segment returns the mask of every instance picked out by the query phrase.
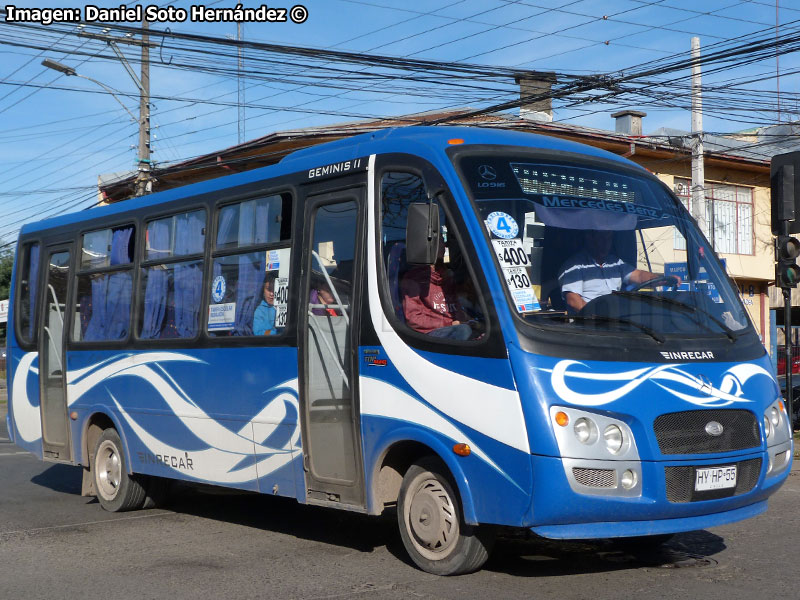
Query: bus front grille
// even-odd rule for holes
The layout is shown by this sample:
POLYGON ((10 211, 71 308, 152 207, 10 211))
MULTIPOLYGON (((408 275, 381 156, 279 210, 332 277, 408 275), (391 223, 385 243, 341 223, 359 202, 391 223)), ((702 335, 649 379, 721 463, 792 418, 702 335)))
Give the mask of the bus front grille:
POLYGON ((617 487, 616 471, 612 469, 602 469, 575 467, 572 469, 574 478, 579 484, 590 487, 613 488, 617 487))
POLYGON ((704 491, 695 491, 696 469, 706 467, 680 466, 665 467, 666 490, 667 500, 674 503, 684 503, 705 500, 710 500, 739 495, 751 491, 757 483, 761 469, 762 458, 756 458, 734 463, 737 467, 736 487, 704 491))
POLYGON ((700 454, 726 452, 754 448, 760 446, 760 433, 755 415, 748 410, 734 409, 717 409, 686 411, 661 415, 655 419, 653 427, 660 450, 662 454, 700 454), (723 428, 720 435, 711 435, 706 430, 710 422, 715 422, 723 428))

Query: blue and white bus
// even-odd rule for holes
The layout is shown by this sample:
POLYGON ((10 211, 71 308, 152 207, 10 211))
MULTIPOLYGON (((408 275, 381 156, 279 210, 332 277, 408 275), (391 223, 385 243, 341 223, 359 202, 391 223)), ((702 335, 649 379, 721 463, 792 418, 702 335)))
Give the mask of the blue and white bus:
POLYGON ((8 430, 15 443, 44 460, 83 466, 82 490, 111 512, 141 508, 161 496, 168 480, 182 480, 295 498, 298 502, 378 515, 393 509, 410 558, 422 569, 439 575, 469 572, 484 564, 498 526, 524 528, 546 538, 642 538, 658 541, 673 533, 720 525, 758 515, 789 474, 793 445, 785 408, 767 355, 722 265, 680 201, 653 175, 630 161, 591 147, 529 134, 477 128, 412 127, 367 134, 302 150, 271 166, 26 225, 19 235, 8 332, 8 430), (682 261, 679 277, 664 266, 676 256, 682 261))

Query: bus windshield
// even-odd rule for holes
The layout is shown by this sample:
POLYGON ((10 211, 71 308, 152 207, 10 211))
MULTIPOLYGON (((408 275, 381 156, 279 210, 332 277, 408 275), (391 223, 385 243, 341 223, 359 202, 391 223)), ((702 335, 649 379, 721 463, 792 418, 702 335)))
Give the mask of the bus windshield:
POLYGON ((665 334, 736 337, 749 326, 749 319, 720 262, 684 207, 656 180, 633 171, 521 157, 467 155, 460 160, 461 173, 483 223, 513 310, 530 324, 648 335, 661 342, 665 334))

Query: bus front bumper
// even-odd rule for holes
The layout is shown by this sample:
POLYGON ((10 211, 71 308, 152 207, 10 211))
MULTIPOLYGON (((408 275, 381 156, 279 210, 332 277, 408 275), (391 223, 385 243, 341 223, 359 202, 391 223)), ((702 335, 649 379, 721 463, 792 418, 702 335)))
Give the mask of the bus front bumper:
POLYGON ((641 521, 594 522, 588 523, 556 525, 548 525, 530 528, 534 533, 545 538, 556 539, 583 539, 629 537, 645 536, 667 534, 703 529, 727 524, 754 517, 766 511, 768 503, 765 499, 760 502, 725 512, 682 518, 641 521))
POLYGON ((739 455, 675 461, 642 461, 638 463, 641 482, 633 495, 587 488, 583 494, 568 477, 567 471, 571 470, 573 461, 559 457, 531 456, 534 477, 531 530, 542 537, 561 539, 582 539, 657 535, 702 529, 726 524, 756 516, 766 510, 768 497, 778 490, 789 474, 790 463, 779 469, 771 469, 767 451, 739 455), (695 469, 735 464, 753 463, 760 459, 760 467, 750 474, 755 480, 750 489, 725 492, 697 493, 694 488, 695 469), (675 473, 682 474, 689 489, 682 498, 676 498, 674 489, 675 473))

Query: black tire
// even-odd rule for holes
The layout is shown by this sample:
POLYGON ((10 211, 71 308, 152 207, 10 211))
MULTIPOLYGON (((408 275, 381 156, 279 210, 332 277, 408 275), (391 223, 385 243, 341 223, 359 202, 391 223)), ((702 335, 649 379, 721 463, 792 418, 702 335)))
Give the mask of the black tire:
POLYGON ((397 516, 402 541, 410 557, 417 566, 427 572, 438 575, 453 575, 469 573, 477 570, 487 561, 494 538, 494 529, 486 526, 477 527, 464 524, 460 502, 448 470, 438 459, 427 457, 412 465, 405 474, 399 494, 397 516))
POLYGON ((138 509, 144 505, 146 498, 146 490, 136 478, 129 475, 127 469, 128 465, 120 438, 115 429, 108 428, 104 431, 98 440, 94 450, 91 467, 93 474, 97 499, 105 510, 112 512, 119 512, 138 509))

